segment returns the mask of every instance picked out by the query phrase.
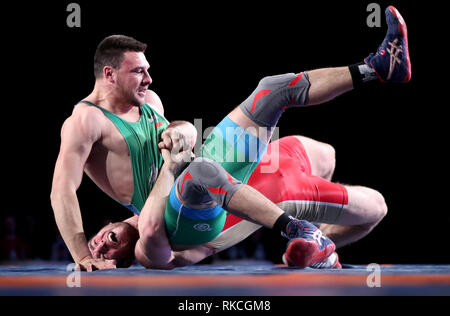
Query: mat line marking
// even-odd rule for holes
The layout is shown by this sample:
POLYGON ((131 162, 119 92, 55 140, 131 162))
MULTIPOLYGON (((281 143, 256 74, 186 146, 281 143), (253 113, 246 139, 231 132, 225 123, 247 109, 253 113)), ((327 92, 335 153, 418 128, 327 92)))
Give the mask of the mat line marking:
MULTIPOLYGON (((193 287, 213 287, 217 288, 222 287, 236 286, 243 287, 263 287, 308 286, 350 286, 355 285, 360 286, 366 284, 367 275, 353 275, 311 274, 297 275, 288 274, 284 275, 254 275, 250 276, 240 275, 226 276, 228 275, 210 276, 201 275, 197 276, 176 275, 166 276, 147 276, 143 275, 137 276, 91 276, 81 275, 81 287, 115 287, 119 288, 130 287, 152 288, 193 287)), ((0 277, 0 288, 59 287, 66 287, 66 276, 9 276, 5 277, 0 277)), ((387 285, 391 286, 400 285, 416 286, 429 285, 450 285, 450 275, 446 274, 424 274, 420 275, 382 275, 382 286, 387 285)))

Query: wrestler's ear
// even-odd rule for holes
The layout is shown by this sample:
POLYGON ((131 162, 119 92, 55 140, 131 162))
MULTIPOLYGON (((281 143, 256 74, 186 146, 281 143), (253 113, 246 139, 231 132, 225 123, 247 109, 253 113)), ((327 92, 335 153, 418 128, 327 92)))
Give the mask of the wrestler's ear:
POLYGON ((111 83, 115 83, 115 69, 113 67, 109 66, 105 66, 103 69, 103 72, 104 78, 107 82, 111 83))

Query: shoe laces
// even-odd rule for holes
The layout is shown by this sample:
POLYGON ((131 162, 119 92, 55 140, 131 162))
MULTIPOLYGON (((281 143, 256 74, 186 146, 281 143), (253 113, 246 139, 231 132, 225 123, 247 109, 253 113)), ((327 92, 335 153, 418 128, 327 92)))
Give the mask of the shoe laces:
POLYGON ((403 49, 401 45, 398 45, 399 41, 400 40, 396 38, 393 42, 388 42, 389 47, 385 48, 390 55, 390 66, 389 73, 386 80, 390 80, 395 69, 396 63, 401 64, 402 60, 398 57, 400 53, 403 53, 403 49))
POLYGON ((298 238, 303 238, 309 240, 313 240, 317 242, 322 247, 322 241, 327 239, 320 229, 312 226, 310 227, 301 221, 295 221, 288 224, 287 230, 287 234, 283 234, 289 239, 298 238))

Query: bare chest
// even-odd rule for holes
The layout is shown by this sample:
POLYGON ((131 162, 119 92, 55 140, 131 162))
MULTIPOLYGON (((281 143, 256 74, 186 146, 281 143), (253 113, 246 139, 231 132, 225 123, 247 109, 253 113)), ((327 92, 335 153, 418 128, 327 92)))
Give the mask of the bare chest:
POLYGON ((85 167, 85 171, 95 184, 107 194, 125 204, 129 204, 132 198, 133 192, 133 177, 132 166, 128 146, 123 136, 112 122, 105 118, 102 128, 102 137, 93 147, 85 167))

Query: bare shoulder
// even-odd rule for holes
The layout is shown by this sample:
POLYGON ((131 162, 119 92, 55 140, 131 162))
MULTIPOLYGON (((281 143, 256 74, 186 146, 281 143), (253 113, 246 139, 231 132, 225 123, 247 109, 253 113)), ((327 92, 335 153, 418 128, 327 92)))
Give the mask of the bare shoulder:
POLYGON ((150 90, 147 90, 146 96, 145 98, 145 102, 155 110, 161 115, 164 116, 164 108, 161 100, 158 95, 154 91, 150 90))
POLYGON ((71 133, 74 131, 80 136, 86 136, 93 139, 97 139, 100 137, 103 124, 104 120, 104 116, 100 110, 92 106, 84 104, 77 104, 74 108, 71 116, 67 118, 63 125, 61 132, 63 134, 65 130, 71 133))

